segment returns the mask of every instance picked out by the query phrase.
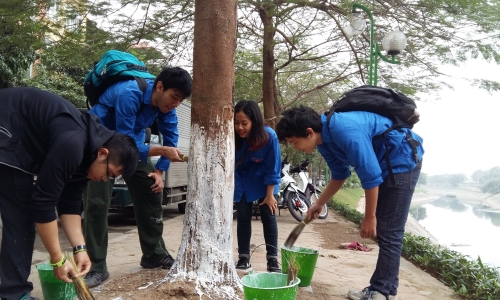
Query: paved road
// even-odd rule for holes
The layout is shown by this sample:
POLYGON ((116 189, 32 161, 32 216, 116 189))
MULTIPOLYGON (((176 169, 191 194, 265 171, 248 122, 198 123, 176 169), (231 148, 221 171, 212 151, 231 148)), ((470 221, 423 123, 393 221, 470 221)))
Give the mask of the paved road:
MULTIPOLYGON (((108 217, 108 224, 109 228, 108 233, 110 240, 115 237, 137 228, 135 219, 132 210, 131 210, 114 213, 110 213, 108 217)), ((37 233, 35 241, 34 254, 32 265, 47 260, 48 255, 44 246, 38 234, 37 233)), ((62 249, 66 251, 70 251, 71 247, 60 225, 59 228, 59 237, 62 249)), ((177 205, 171 205, 167 206, 164 206, 164 217, 170 217, 174 215, 180 215, 177 208, 177 205)), ((2 236, 3 225, 0 218, 0 241, 2 236)))

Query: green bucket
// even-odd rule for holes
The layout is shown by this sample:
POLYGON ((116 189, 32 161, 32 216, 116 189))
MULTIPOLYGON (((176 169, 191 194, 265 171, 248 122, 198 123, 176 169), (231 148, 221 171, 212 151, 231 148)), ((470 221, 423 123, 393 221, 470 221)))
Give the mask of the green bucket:
POLYGON ((38 271, 43 295, 45 300, 73 300, 77 297, 73 283, 67 283, 56 278, 53 273, 53 268, 48 263, 35 265, 38 271))
POLYGON ((319 255, 318 251, 302 247, 293 246, 289 248, 282 246, 281 248, 282 272, 286 274, 288 272, 288 268, 289 262, 293 262, 298 268, 297 277, 300 278, 300 282, 299 286, 303 287, 308 286, 311 284, 312 279, 317 260, 319 255))
POLYGON ((243 285, 244 295, 246 300, 295 300, 297 295, 297 289, 301 279, 296 278, 294 282, 290 285, 287 284, 287 274, 271 273, 252 273, 254 274, 245 275, 241 280, 243 285))

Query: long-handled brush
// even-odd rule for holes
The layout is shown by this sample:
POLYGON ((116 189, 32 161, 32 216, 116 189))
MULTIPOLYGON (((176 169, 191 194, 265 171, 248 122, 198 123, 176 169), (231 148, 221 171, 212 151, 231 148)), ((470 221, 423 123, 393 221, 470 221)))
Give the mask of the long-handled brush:
MULTIPOLYGON (((79 300, 95 300, 95 299, 89 290, 83 278, 79 276, 76 278, 72 278, 77 296, 79 300)), ((72 263, 74 271, 78 271, 77 266, 73 256, 68 254, 67 251, 65 254, 68 260, 72 263)))
POLYGON ((284 244, 285 247, 287 248, 291 248, 306 225, 310 223, 310 221, 307 217, 307 215, 306 215, 303 220, 303 221, 298 224, 293 230, 288 237, 284 244))

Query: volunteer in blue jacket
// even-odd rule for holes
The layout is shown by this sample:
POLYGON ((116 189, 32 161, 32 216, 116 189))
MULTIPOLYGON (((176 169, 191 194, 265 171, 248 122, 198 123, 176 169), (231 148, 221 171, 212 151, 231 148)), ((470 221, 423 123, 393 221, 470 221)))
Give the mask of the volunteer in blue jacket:
POLYGON ((277 202, 275 196, 278 192, 280 179, 281 157, 280 148, 277 136, 273 129, 265 125, 259 107, 255 101, 244 100, 237 103, 234 110, 235 137, 236 155, 234 200, 237 206, 237 234, 239 259, 236 265, 237 270, 250 268, 250 243, 252 231, 251 227, 253 211, 252 206, 253 201, 258 201, 266 246, 267 270, 271 272, 281 272, 277 259, 277 250, 278 230, 276 220, 277 202))
MULTIPOLYGON (((125 180, 132 199, 135 217, 137 224, 142 254, 140 265, 145 268, 170 268, 175 261, 166 249, 162 236, 163 230, 162 205, 162 193, 164 185, 162 178, 162 172, 168 171, 171 161, 180 163, 182 154, 177 148, 178 136, 176 108, 183 100, 191 96, 192 86, 192 78, 186 70, 178 67, 167 67, 162 70, 155 80, 146 80, 149 85, 143 94, 135 80, 121 81, 111 86, 100 96, 98 104, 92 107, 90 113, 98 116, 102 124, 108 128, 129 136, 133 137, 139 149, 140 159, 137 169, 131 178, 125 180), (156 118, 158 122, 158 128, 163 137, 163 146, 150 146, 145 143, 145 129, 151 126, 156 118), (151 162, 150 156, 161 156, 154 167, 151 162)), ((84 208, 85 213, 84 232, 88 251, 92 264, 90 272, 86 275, 85 281, 90 288, 98 285, 109 277, 106 261, 108 242, 108 230, 107 215, 110 203, 114 179, 104 183, 89 184, 85 197, 84 208)))
POLYGON ((331 172, 331 179, 318 200, 308 211, 308 218, 314 221, 323 206, 341 187, 350 174, 350 166, 353 166, 360 179, 366 198, 365 216, 361 226, 361 238, 378 238, 379 252, 376 268, 370 280, 370 285, 362 290, 349 290, 348 297, 354 300, 377 300, 396 299, 400 261, 405 225, 414 189, 420 175, 423 152, 422 138, 407 128, 389 131, 385 137, 380 135, 393 125, 390 119, 373 113, 357 111, 334 113, 327 126, 326 115, 320 115, 309 107, 301 106, 284 111, 276 129, 280 141, 285 141, 293 145, 298 150, 311 154, 316 147, 325 159, 331 172), (389 168, 385 156, 387 150, 390 166, 389 168), (393 176, 389 173, 391 168, 393 176))

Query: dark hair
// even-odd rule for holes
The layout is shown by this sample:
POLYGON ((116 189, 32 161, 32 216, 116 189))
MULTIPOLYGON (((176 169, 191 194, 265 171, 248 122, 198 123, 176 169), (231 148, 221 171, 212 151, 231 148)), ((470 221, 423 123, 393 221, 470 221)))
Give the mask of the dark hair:
POLYGON ((108 140, 102 147, 109 149, 109 161, 116 166, 123 166, 122 174, 121 174, 124 179, 128 179, 132 176, 136 169, 139 161, 139 152, 138 148, 134 139, 129 136, 122 134, 116 132, 111 139, 108 140))
MULTIPOLYGON (((259 149, 265 145, 269 139, 269 137, 264 127, 264 121, 260 109, 255 101, 247 100, 242 100, 237 103, 234 109, 234 114, 239 112, 243 112, 250 119, 252 123, 252 127, 250 133, 246 139, 249 146, 249 150, 255 151, 259 149)), ((237 134, 235 134, 235 143, 236 149, 241 149, 243 139, 237 134)))
POLYGON ((320 133, 322 132, 322 123, 320 115, 315 111, 312 108, 301 105, 300 106, 291 108, 282 112, 282 117, 276 126, 276 132, 278 136, 279 141, 281 142, 285 141, 285 138, 298 137, 300 138, 309 136, 308 135, 305 129, 310 128, 315 132, 320 133))
POLYGON ((185 98, 190 98, 192 91, 192 79, 189 73, 185 69, 178 67, 164 67, 160 73, 156 78, 154 85, 156 87, 158 81, 161 81, 163 85, 164 91, 171 89, 176 89, 183 93, 185 98))

